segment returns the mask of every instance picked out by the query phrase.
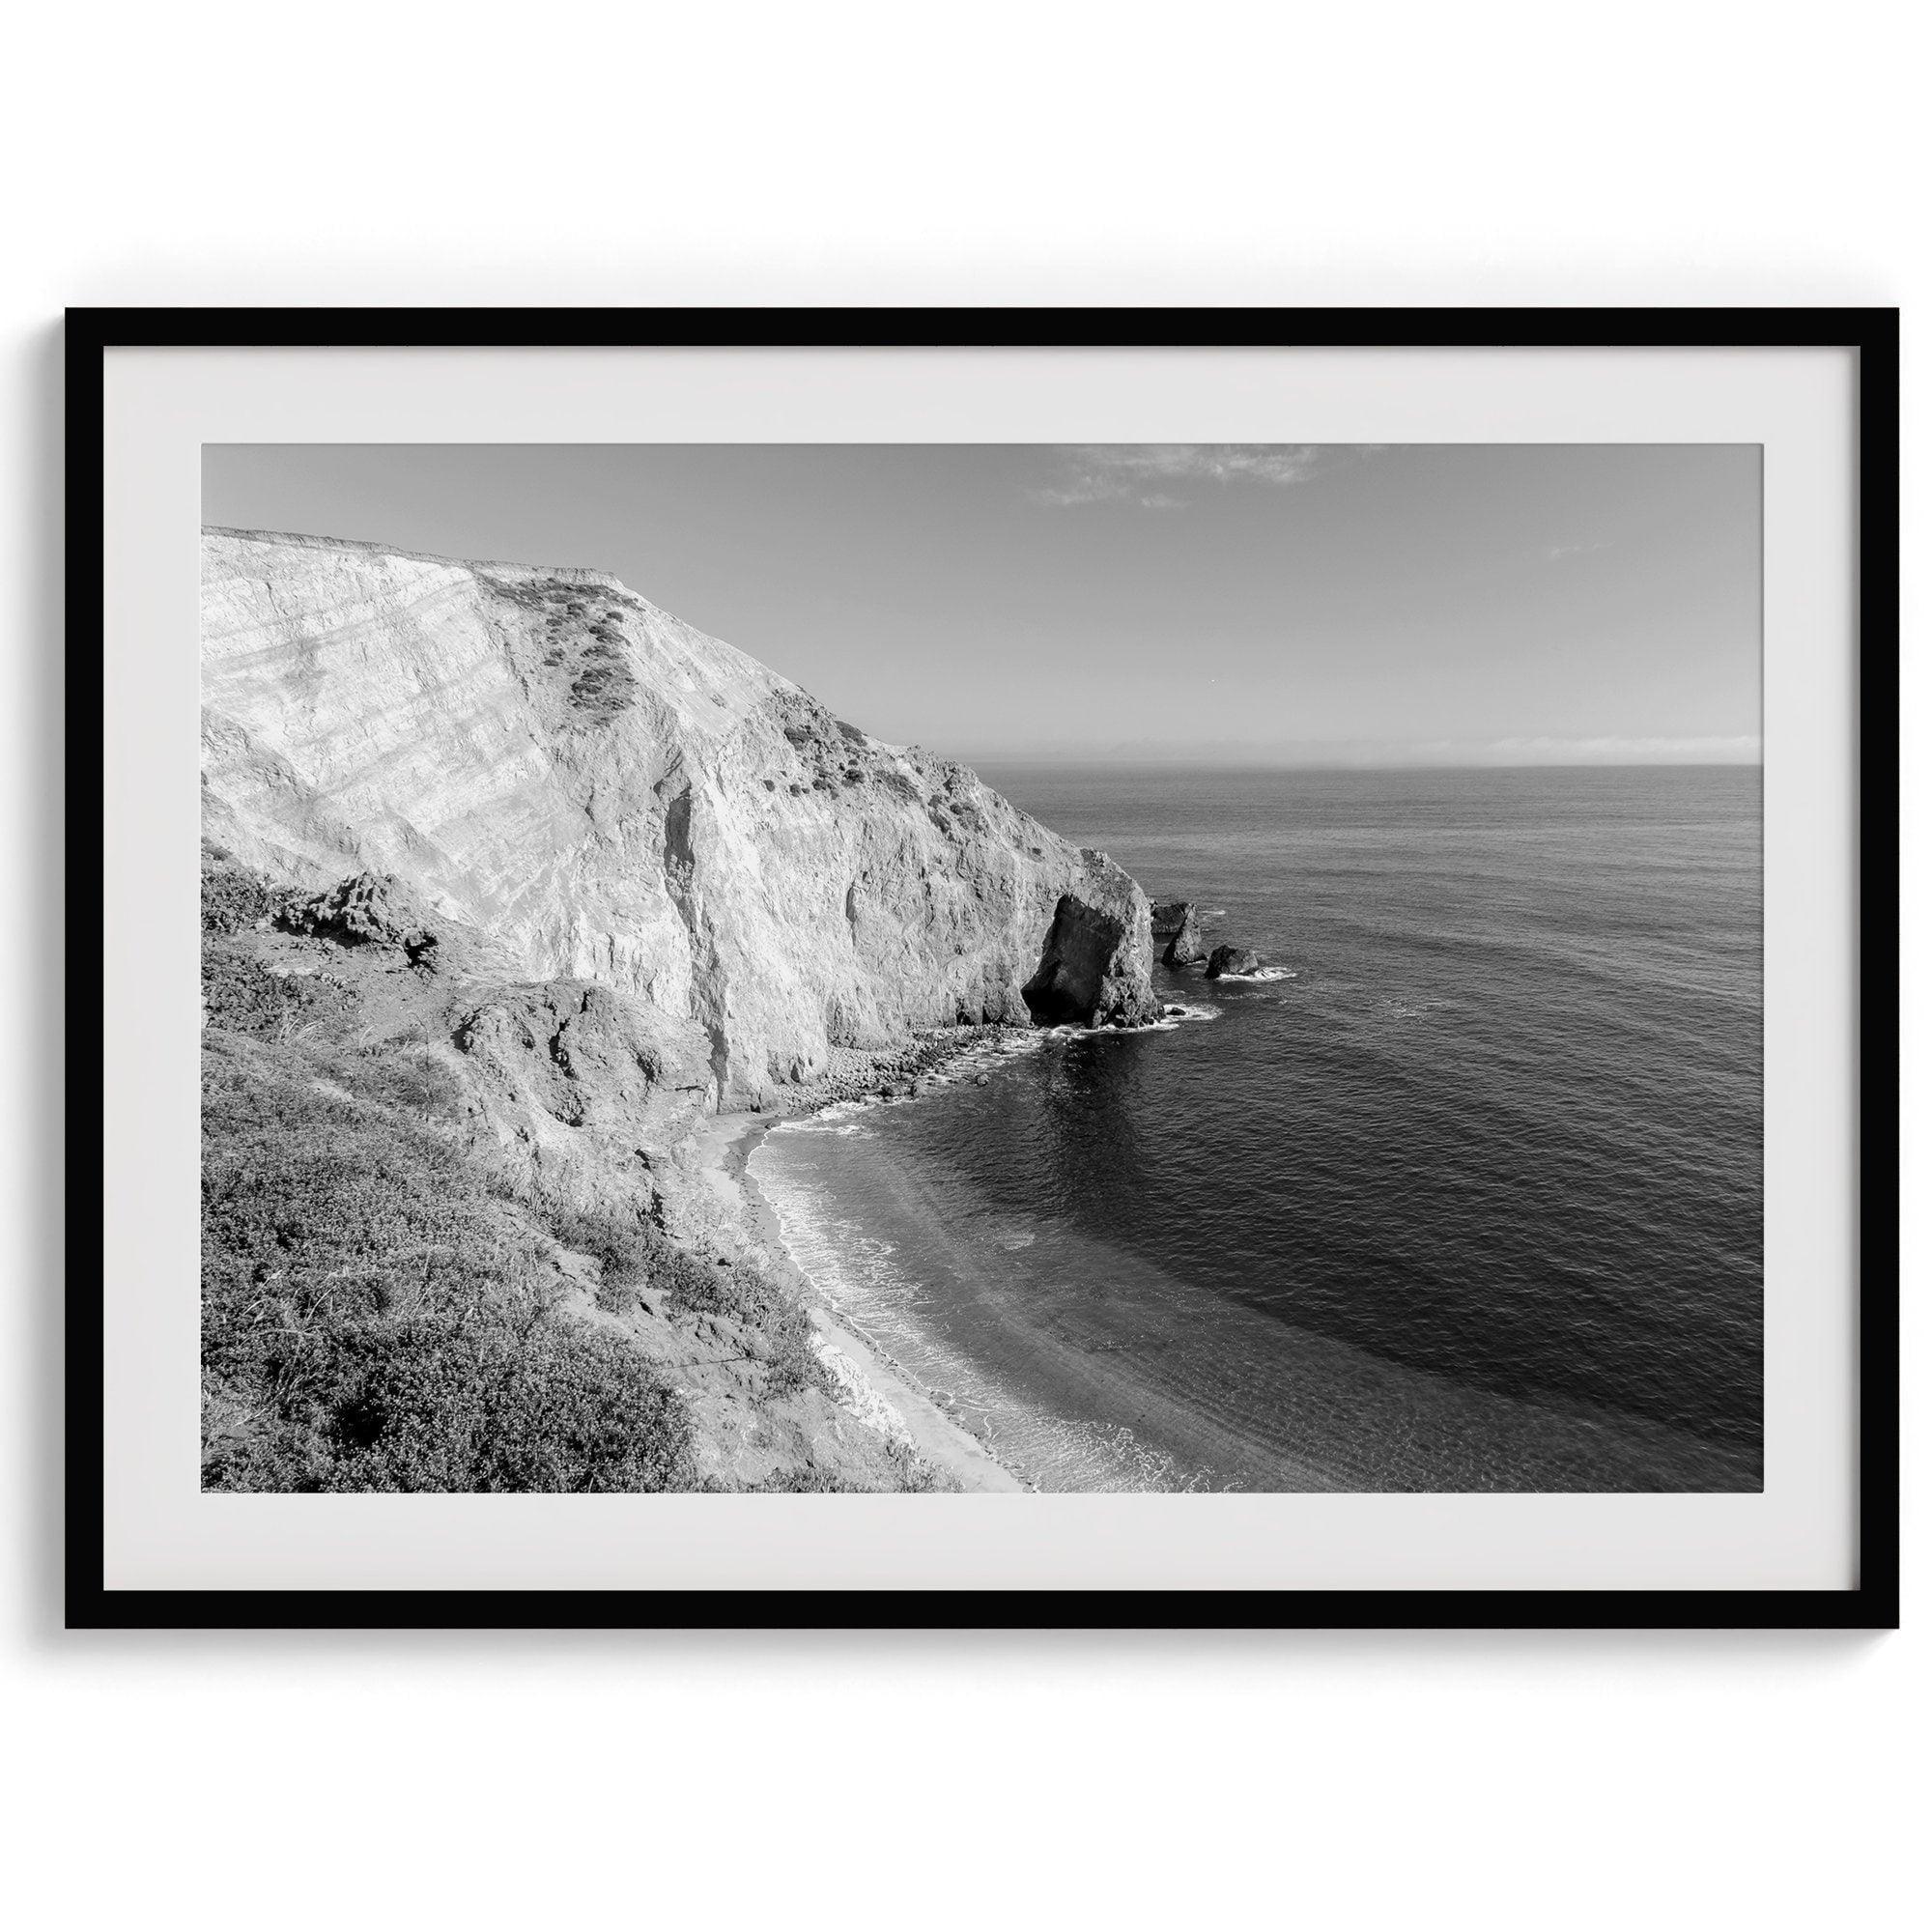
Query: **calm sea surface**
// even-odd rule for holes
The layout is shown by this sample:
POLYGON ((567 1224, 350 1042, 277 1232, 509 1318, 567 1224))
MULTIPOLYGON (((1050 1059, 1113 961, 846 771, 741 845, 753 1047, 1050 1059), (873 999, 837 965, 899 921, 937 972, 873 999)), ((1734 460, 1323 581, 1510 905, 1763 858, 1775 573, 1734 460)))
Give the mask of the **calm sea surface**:
POLYGON ((800 1260, 846 1316, 1039 1489, 1753 1490, 1761 1483, 1761 994, 1758 771, 1754 768, 1333 773, 983 767, 980 776, 1065 837, 1109 852, 1157 899, 1187 896, 1213 910, 1205 936, 1245 943, 1294 977, 1238 984, 1157 972, 1157 991, 1199 1016, 1136 1037, 1046 1036, 928 1098, 792 1122, 766 1137, 752 1167, 800 1260))

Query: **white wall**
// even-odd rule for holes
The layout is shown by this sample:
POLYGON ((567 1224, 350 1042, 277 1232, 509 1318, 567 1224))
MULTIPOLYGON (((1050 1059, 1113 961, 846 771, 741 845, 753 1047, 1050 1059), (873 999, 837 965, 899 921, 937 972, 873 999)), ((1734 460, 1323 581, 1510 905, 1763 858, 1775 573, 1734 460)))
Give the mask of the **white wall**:
MULTIPOLYGON (((638 7, 186 4, 168 9, 36 9, 8 27, 0 591, 7 601, 0 788, 19 828, 0 869, 0 1007, 29 1074, 0 1165, 11 1248, 0 1466, 10 1580, 0 1674, 9 1894, 24 1925, 297 1926, 847 1923, 1575 1927, 1896 1922, 1924 1822, 1904 1782, 1923 1763, 1928 1674, 1922 1632, 1892 1638, 1559 1637, 411 1639, 62 1637, 49 1628, 56 1086, 50 716, 60 634, 56 312, 64 302, 718 301, 1901 301, 1907 305, 1908 451, 1925 446, 1919 362, 1932 289, 1920 198, 1922 71, 1902 8, 1430 6, 688 7, 668 22, 638 7)), ((76 849, 75 945, 89 945, 89 851, 76 849)), ((1923 1444, 1908 1464, 1908 1529, 1923 1528, 1923 1444)), ((1922 905, 1908 920, 1909 956, 1926 955, 1922 905)), ((1924 573, 1908 546, 1908 628, 1924 573)), ((1907 1278, 1925 1277, 1920 1210, 1907 1278)))

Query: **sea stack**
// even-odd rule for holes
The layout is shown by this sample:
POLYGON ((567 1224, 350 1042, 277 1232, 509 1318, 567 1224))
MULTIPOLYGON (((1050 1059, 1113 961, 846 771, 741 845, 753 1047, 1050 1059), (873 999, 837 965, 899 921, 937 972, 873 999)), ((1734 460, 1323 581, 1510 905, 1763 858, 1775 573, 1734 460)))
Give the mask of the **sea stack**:
POLYGON ((1255 952, 1229 944, 1223 944, 1214 949, 1208 962, 1207 977, 1211 980, 1236 975, 1247 975, 1258 971, 1262 963, 1255 952))
POLYGON ((1207 950, 1199 929, 1196 905, 1192 902, 1184 902, 1178 907, 1180 916, 1170 930, 1162 956, 1163 963, 1172 969, 1194 963, 1207 957, 1207 950))

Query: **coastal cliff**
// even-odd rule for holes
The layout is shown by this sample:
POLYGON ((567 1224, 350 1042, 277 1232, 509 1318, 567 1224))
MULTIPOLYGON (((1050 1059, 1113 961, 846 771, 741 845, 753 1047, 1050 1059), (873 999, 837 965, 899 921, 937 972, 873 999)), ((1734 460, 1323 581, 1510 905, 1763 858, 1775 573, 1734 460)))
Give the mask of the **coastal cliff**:
POLYGON ((877 1084, 905 1093, 952 1051, 1031 1024, 1139 1025, 1154 1016, 1149 904, 1135 882, 1103 855, 1071 847, 951 761, 878 741, 774 672, 593 572, 450 562, 345 542, 211 529, 203 534, 204 1481, 226 1488, 925 1488, 1003 1480, 970 1446, 948 1462, 943 1420, 865 1384, 861 1345, 816 1311, 705 1126, 714 1115, 789 1110, 877 1084))
POLYGON ((754 1106, 827 1070, 834 1048, 878 1049, 924 1026, 1030 1020, 1025 989, 1039 976, 1058 922, 1109 950, 1056 979, 1094 997, 1053 998, 1054 1018, 1136 1024, 1152 1016, 1148 903, 1136 884, 1102 855, 1072 848, 950 760, 880 742, 771 670, 594 572, 449 562, 347 543, 211 529, 203 535, 204 830, 245 864, 315 888, 365 871, 401 877, 437 916, 469 929, 503 971, 530 980, 582 980, 635 997, 694 1037, 714 1107, 754 1106))

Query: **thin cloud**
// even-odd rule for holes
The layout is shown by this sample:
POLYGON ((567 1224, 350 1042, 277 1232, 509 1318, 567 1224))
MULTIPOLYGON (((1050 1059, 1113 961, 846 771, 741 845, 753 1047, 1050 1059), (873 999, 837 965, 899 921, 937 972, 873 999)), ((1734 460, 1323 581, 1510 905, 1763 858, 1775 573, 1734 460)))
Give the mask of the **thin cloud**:
POLYGON ((1599 552, 1609 548, 1608 542, 1577 542, 1547 546, 1544 552, 1545 557, 1551 562, 1575 555, 1599 552))
POLYGON ((1033 501, 1051 508, 1096 502, 1130 502, 1149 510, 1177 510, 1188 507, 1188 498, 1176 493, 1181 486, 1244 484, 1274 488, 1302 484, 1316 472, 1321 453, 1317 446, 1264 444, 1141 444, 1133 445, 1070 445, 1058 451, 1064 472, 1057 481, 1028 492, 1033 501))

